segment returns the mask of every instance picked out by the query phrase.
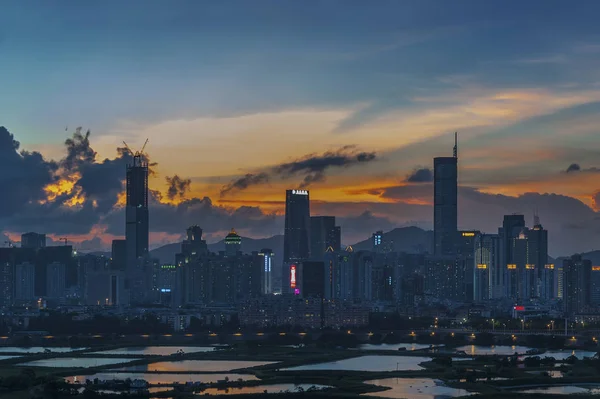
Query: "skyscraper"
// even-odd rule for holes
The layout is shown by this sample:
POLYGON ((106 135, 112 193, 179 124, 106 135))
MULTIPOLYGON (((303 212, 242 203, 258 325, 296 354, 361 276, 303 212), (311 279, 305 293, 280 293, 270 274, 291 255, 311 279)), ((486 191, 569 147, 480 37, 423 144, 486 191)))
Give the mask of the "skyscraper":
POLYGON ((274 255, 271 249, 266 248, 261 250, 258 255, 261 259, 262 266, 261 281, 261 292, 266 295, 274 293, 273 286, 273 259, 274 255))
POLYGON ((591 261, 582 259, 581 255, 575 255, 568 259, 563 260, 564 286, 563 300, 564 306, 564 312, 567 317, 571 317, 576 314, 584 311, 586 307, 591 304, 591 289, 592 267, 591 261))
POLYGON ((225 245, 225 252, 226 256, 231 257, 235 257, 241 250, 241 246, 242 242, 240 237, 233 228, 232 228, 229 234, 226 236, 224 241, 225 245))
POLYGON ((113 240, 112 243, 111 260, 112 258, 111 266, 111 270, 118 270, 122 271, 126 270, 127 254, 127 241, 119 239, 120 240, 113 240))
POLYGON ((24 262, 16 265, 15 270, 15 299, 21 301, 30 301, 34 299, 35 266, 28 262, 24 262))
POLYGON ((148 164, 143 158, 142 154, 136 153, 133 158, 133 164, 128 165, 126 175, 126 235, 127 257, 127 269, 134 268, 138 258, 143 257, 148 253, 149 241, 149 223, 148 200, 148 164))
POLYGON ((504 273, 504 269, 499 263, 501 245, 499 236, 494 234, 480 234, 476 237, 475 244, 475 248, 473 274, 473 299, 477 302, 479 302, 494 298, 499 298, 503 296, 502 289, 498 287, 499 276, 504 273))
POLYGON ((37 249, 41 248, 46 247, 46 235, 33 232, 29 232, 21 235, 21 247, 24 248, 37 249))
POLYGON ((334 225, 336 224, 334 216, 315 216, 310 218, 310 258, 316 260, 322 260, 325 252, 329 249, 335 252, 339 252, 341 245, 341 227, 334 225))
POLYGON ((284 262, 297 261, 305 260, 309 258, 309 246, 310 216, 309 193, 307 190, 286 190, 285 222, 284 241, 284 262))
POLYGON ((512 297, 517 297, 518 274, 515 259, 515 239, 518 238, 525 227, 525 220, 523 215, 514 214, 504 216, 502 227, 498 231, 501 242, 501 256, 499 264, 504 272, 499 274, 495 279, 498 286, 500 286, 503 292, 503 296, 512 297))
POLYGON ((62 299, 65 295, 66 283, 66 269, 65 265, 59 262, 53 262, 47 265, 47 297, 58 300, 62 299))
POLYGON ((455 132, 455 144, 453 157, 438 157, 434 158, 434 254, 437 256, 452 256, 455 252, 455 240, 457 232, 457 189, 458 175, 457 168, 458 164, 457 149, 457 136, 455 132))

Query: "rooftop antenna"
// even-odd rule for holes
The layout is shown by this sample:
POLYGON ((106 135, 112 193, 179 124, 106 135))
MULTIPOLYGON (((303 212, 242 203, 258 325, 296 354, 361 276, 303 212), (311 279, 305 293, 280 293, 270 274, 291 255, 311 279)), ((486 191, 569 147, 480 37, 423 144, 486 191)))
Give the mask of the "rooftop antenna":
POLYGON ((457 158, 458 143, 457 138, 457 132, 455 132, 455 142, 453 150, 453 157, 456 158, 457 158))
POLYGON ((540 221, 540 220, 537 207, 534 210, 534 226, 537 226, 541 224, 540 221))

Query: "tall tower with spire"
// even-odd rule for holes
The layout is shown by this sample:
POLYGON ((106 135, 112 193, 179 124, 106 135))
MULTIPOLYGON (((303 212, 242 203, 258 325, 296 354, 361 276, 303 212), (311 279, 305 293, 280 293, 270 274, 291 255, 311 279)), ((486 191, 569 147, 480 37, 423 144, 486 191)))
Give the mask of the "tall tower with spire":
POLYGON ((458 230, 457 221, 458 149, 458 139, 456 131, 455 133, 455 140, 452 157, 438 157, 434 158, 434 252, 435 256, 451 256, 455 255, 458 230))

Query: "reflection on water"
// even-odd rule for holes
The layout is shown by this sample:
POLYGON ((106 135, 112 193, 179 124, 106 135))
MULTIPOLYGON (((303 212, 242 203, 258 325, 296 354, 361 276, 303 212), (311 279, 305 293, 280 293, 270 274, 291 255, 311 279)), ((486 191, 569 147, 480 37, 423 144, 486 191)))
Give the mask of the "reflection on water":
POLYGON ((225 389, 210 388, 202 391, 201 394, 220 395, 252 394, 262 393, 266 391, 268 393, 275 393, 288 391, 293 392, 301 390, 305 391, 313 387, 316 389, 322 389, 327 388, 326 386, 306 384, 300 384, 296 385, 292 384, 273 384, 271 385, 265 385, 250 387, 229 388, 225 389))
POLYGON ((401 343, 399 344, 382 344, 378 345, 372 344, 364 344, 359 346, 360 349, 365 350, 397 350, 404 347, 406 351, 411 351, 430 348, 432 346, 427 344, 405 343, 401 343))
POLYGON ((133 361, 136 359, 118 358, 52 358, 48 359, 43 359, 20 364, 20 366, 39 367, 84 367, 86 368, 91 367, 124 363, 133 361))
POLYGON ((130 371, 187 371, 210 372, 225 372, 237 369, 247 368, 265 365, 274 363, 272 362, 248 361, 207 360, 184 360, 182 361, 160 362, 144 365, 140 365, 125 367, 119 370, 130 371))
POLYGON ((520 393, 535 394, 557 394, 561 395, 576 394, 580 394, 584 393, 589 394, 600 394, 600 389, 596 387, 589 387, 567 386, 553 386, 551 387, 547 387, 530 389, 515 391, 520 393))
POLYGON ((2 346, 4 347, 0 347, 0 353, 43 353, 47 349, 53 352, 57 352, 62 353, 86 349, 88 348, 81 348, 59 347, 31 347, 27 348, 19 347, 6 347, 2 346))
POLYGON ((366 381, 366 383, 392 388, 385 391, 364 394, 371 396, 377 396, 389 398, 422 399, 430 399, 444 397, 454 397, 470 395, 473 394, 465 390, 448 387, 438 380, 419 378, 392 378, 386 379, 366 381))
POLYGON ((407 356, 379 356, 373 355, 371 356, 364 356, 337 361, 293 367, 285 370, 333 370, 356 371, 374 371, 417 370, 424 369, 418 364, 432 359, 427 357, 407 356))
POLYGON ((85 385, 87 379, 92 381, 96 378, 101 381, 120 380, 124 380, 129 379, 133 380, 138 379, 146 380, 149 384, 168 384, 179 383, 184 384, 189 382, 214 383, 227 379, 231 381, 236 381, 240 379, 245 381, 258 380, 254 375, 230 374, 182 374, 138 373, 99 373, 91 375, 81 375, 68 377, 64 380, 70 383, 78 382, 85 385))
POLYGON ((95 353, 117 355, 155 355, 166 356, 174 354, 181 349, 185 353, 192 353, 213 351, 214 347, 201 347, 185 346, 181 347, 175 346, 148 346, 146 347, 130 347, 98 352, 93 352, 95 353))
POLYGON ((532 349, 532 348, 521 346, 494 346, 496 345, 489 346, 467 345, 461 347, 455 348, 457 352, 463 351, 469 355, 514 355, 515 352, 521 354, 523 354, 532 349))

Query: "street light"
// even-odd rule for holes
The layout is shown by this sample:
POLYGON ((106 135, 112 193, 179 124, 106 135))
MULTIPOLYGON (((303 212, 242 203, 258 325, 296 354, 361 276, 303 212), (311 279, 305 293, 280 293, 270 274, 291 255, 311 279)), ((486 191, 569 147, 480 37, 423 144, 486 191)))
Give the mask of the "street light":
POLYGON ((521 319, 522 329, 523 332, 524 330, 524 319, 521 319))
POLYGON ((555 321, 553 320, 551 320, 552 331, 553 329, 554 331, 554 325, 555 321))
POLYGON ((492 330, 494 333, 495 329, 495 321, 494 319, 490 320, 492 321, 492 330))

